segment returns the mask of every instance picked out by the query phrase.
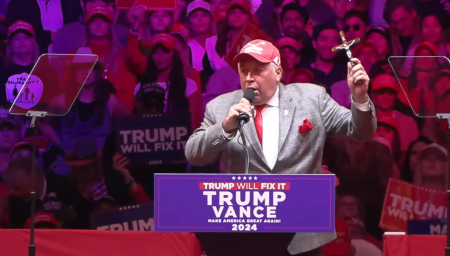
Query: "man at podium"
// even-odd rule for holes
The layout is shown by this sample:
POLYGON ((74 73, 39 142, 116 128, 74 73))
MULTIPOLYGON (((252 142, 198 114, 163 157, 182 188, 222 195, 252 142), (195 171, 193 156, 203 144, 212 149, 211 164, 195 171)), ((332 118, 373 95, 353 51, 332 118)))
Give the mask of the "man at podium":
MULTIPOLYGON (((245 169, 245 151, 241 143, 239 128, 239 115, 244 112, 251 118, 242 128, 249 157, 249 173, 262 174, 321 174, 323 149, 326 137, 330 135, 361 140, 371 139, 376 131, 376 120, 375 109, 368 95, 369 77, 358 59, 351 60, 355 65, 348 64, 348 84, 351 94, 351 109, 340 106, 327 94, 324 88, 314 84, 298 83, 285 85, 280 82, 282 75, 279 50, 270 42, 262 40, 253 40, 244 46, 234 60, 237 65, 242 89, 222 95, 208 103, 202 124, 189 139, 185 148, 185 155, 191 164, 201 166, 212 163, 220 157, 224 173, 243 173, 245 169), (254 91, 254 99, 245 99, 247 88, 254 91)), ((337 238, 335 233, 296 233, 287 249, 289 255, 323 255, 319 247, 337 238)))

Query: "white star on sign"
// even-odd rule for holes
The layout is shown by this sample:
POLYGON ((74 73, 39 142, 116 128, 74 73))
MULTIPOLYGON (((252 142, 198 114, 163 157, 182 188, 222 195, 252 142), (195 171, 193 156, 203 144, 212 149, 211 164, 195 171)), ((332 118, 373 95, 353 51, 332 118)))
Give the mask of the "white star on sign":
POLYGON ((235 177, 233 175, 232 180, 235 180, 235 177))
POLYGON ((254 180, 257 180, 257 177, 255 175, 254 180))
POLYGON ((252 180, 252 177, 250 175, 249 180, 252 180))
POLYGON ((247 178, 248 177, 244 176, 243 179, 246 180, 247 178))
POLYGON ((238 180, 241 180, 241 177, 239 175, 238 180))

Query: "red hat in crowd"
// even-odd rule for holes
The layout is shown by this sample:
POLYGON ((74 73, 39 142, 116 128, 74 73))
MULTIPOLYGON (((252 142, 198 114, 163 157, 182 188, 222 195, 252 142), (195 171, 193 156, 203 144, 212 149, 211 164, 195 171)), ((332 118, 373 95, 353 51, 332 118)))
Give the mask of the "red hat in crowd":
POLYGON ((214 14, 213 19, 215 23, 217 23, 222 20, 226 18, 227 16, 227 10, 225 9, 223 10, 218 11, 214 14))
POLYGON ((242 48, 239 54, 234 57, 233 62, 238 63, 242 57, 242 56, 247 55, 251 56, 260 62, 265 63, 274 63, 275 65, 280 66, 280 52, 271 42, 263 40, 257 39, 249 42, 242 48))
POLYGON ((310 71, 304 68, 299 68, 295 70, 292 75, 292 78, 294 78, 298 76, 304 76, 308 77, 311 81, 314 81, 314 74, 310 71))
POLYGON ((181 23, 175 23, 171 25, 169 30, 171 35, 177 34, 181 36, 187 44, 189 36, 189 32, 187 28, 181 23))
POLYGON ((371 48, 374 52, 378 53, 377 47, 372 43, 367 41, 363 41, 355 47, 354 51, 353 51, 355 56, 358 55, 361 50, 365 48, 371 48))
POLYGON ((228 6, 227 8, 227 12, 231 10, 232 8, 236 8, 237 7, 243 10, 244 12, 251 13, 251 7, 249 3, 247 1, 243 0, 232 0, 234 1, 230 1, 228 6))
POLYGON ((421 50, 425 49, 430 51, 431 52, 433 56, 437 56, 438 52, 438 48, 433 44, 427 41, 426 41, 417 46, 414 52, 414 56, 419 56, 418 54, 421 50))
POLYGON ((35 37, 35 34, 33 26, 31 24, 24 21, 19 21, 21 20, 17 21, 8 28, 8 37, 10 37, 14 34, 18 32, 25 32, 29 34, 33 37, 35 37))
MULTIPOLYGON (((22 141, 20 142, 15 144, 11 150, 10 153, 10 155, 12 155, 16 152, 20 150, 24 149, 28 150, 33 151, 33 144, 29 141, 22 141)), ((35 153, 36 156, 39 156, 39 150, 40 149, 36 148, 35 153)))
POLYGON ((380 124, 384 124, 392 127, 393 128, 398 131, 398 127, 396 119, 392 117, 388 116, 381 116, 377 117, 377 123, 380 124))
POLYGON ((174 50, 176 42, 174 37, 168 34, 164 33, 159 33, 161 34, 157 34, 151 41, 151 47, 152 49, 155 45, 160 44, 166 48, 170 50, 174 50))
MULTIPOLYGON (((55 225, 55 228, 57 225, 57 221, 53 214, 49 213, 41 212, 36 212, 34 220, 35 224, 42 223, 49 223, 55 225)), ((26 222, 25 223, 24 228, 30 228, 31 224, 31 218, 28 218, 26 222)))
POLYGON ((113 20, 112 19, 112 15, 110 11, 108 9, 103 6, 95 6, 95 7, 89 10, 86 14, 86 22, 90 21, 94 16, 101 16, 102 18, 106 18, 109 21, 113 20))
POLYGON ((374 80, 372 82, 372 91, 378 91, 384 89, 391 89, 397 92, 398 94, 398 87, 399 87, 397 79, 393 76, 389 74, 381 74, 377 76, 376 76, 374 80))
POLYGON ((282 37, 284 38, 280 38, 276 43, 276 47, 280 49, 284 47, 288 47, 291 48, 298 53, 299 53, 300 46, 296 40, 292 38, 288 37, 282 37))
POLYGON ((331 242, 323 246, 322 249, 325 256, 338 255, 347 255, 349 252, 351 244, 351 240, 350 238, 348 225, 345 221, 340 219, 336 219, 335 222, 335 226, 337 238, 331 242))

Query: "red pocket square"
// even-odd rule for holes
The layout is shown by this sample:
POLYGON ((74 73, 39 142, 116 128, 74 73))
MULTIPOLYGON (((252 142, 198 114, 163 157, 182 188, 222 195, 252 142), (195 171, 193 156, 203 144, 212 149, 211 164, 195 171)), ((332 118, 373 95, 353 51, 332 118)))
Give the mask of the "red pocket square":
POLYGON ((304 133, 309 131, 313 129, 313 125, 310 123, 308 119, 305 119, 303 122, 303 124, 299 126, 299 133, 304 133))

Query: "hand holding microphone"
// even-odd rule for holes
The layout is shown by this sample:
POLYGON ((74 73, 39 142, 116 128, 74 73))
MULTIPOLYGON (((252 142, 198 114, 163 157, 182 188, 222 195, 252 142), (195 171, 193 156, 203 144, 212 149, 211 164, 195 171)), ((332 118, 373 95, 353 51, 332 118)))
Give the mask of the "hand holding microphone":
POLYGON ((239 103, 230 107, 229 111, 222 124, 223 128, 226 133, 234 133, 238 128, 240 124, 244 124, 248 122, 253 111, 253 106, 251 106, 254 96, 254 92, 251 88, 247 88, 244 93, 244 97, 240 101, 239 103))

